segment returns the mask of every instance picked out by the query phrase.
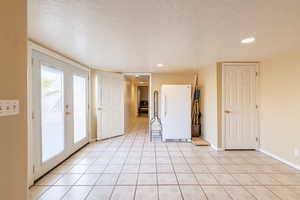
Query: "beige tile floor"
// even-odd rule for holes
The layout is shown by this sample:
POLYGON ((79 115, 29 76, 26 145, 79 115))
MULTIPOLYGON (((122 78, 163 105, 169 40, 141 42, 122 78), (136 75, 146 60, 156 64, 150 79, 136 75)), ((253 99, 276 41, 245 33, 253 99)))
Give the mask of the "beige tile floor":
POLYGON ((247 151, 216 152, 211 147, 196 147, 189 143, 164 143, 157 139, 152 142, 149 141, 146 128, 147 123, 146 119, 140 119, 136 124, 131 133, 120 137, 90 144, 63 163, 35 184, 30 190, 28 199, 54 200, 59 199, 82 200, 104 200, 108 199, 115 200, 175 200, 179 199, 192 200, 276 200, 300 200, 300 172, 259 152, 247 151))

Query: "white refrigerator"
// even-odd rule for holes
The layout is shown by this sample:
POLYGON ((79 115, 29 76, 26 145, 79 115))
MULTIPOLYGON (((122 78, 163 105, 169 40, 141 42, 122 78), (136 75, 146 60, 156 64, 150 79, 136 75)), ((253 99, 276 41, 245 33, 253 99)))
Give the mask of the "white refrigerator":
POLYGON ((191 100, 192 102, 191 95, 191 85, 161 85, 161 109, 162 133, 162 141, 171 140, 184 140, 191 141, 191 100))

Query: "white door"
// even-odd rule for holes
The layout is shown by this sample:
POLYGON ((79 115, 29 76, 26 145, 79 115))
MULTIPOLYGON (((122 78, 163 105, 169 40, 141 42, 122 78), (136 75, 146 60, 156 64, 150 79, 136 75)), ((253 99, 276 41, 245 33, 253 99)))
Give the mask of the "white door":
POLYGON ((223 83, 222 90, 223 112, 223 131, 224 137, 223 137, 225 149, 256 149, 258 144, 258 117, 257 102, 256 98, 257 94, 257 75, 258 65, 254 63, 232 64, 223 64, 223 73, 222 77, 223 83))
POLYGON ((33 50, 32 83, 32 111, 33 139, 32 144, 34 145, 33 150, 33 154, 34 178, 36 179, 43 175, 65 159, 70 155, 88 142, 88 72, 74 67, 39 52, 33 50))
POLYGON ((191 140, 191 85, 163 85, 161 89, 161 100, 162 104, 161 109, 161 119, 163 127, 162 135, 164 141, 168 139, 182 139, 191 140))
POLYGON ((118 136, 124 134, 124 78, 122 74, 117 73, 99 72, 97 75, 98 85, 97 83, 98 88, 97 103, 97 139, 104 139, 113 137, 118 136))

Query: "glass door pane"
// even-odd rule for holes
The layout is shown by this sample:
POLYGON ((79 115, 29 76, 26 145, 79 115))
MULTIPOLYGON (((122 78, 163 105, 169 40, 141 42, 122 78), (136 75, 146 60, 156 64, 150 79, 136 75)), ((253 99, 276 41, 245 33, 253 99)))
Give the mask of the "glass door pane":
POLYGON ((65 134, 64 133, 64 72, 60 70, 50 67, 42 65, 41 68, 41 120, 42 142, 42 162, 49 160, 64 151, 65 134))
POLYGON ((86 138, 87 134, 87 90, 86 81, 87 79, 83 77, 74 75, 73 78, 73 106, 74 126, 74 141, 72 142, 76 143, 80 141, 85 138, 86 138))

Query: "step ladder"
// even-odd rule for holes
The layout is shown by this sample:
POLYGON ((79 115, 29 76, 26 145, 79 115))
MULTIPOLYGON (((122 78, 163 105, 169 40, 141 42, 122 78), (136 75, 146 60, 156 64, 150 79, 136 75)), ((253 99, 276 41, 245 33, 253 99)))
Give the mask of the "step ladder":
POLYGON ((154 91, 154 113, 153 117, 150 121, 150 141, 152 141, 153 137, 160 137, 161 140, 162 138, 162 125, 161 120, 158 115, 158 90, 154 91))

